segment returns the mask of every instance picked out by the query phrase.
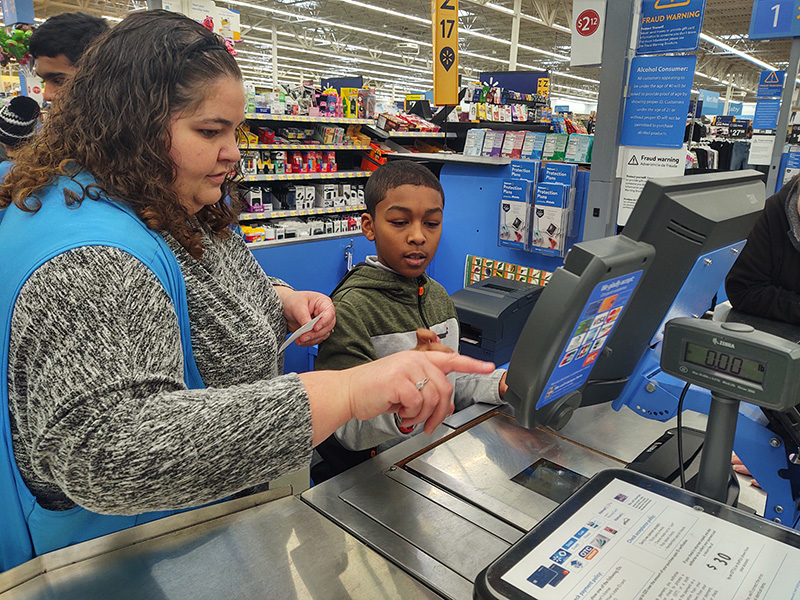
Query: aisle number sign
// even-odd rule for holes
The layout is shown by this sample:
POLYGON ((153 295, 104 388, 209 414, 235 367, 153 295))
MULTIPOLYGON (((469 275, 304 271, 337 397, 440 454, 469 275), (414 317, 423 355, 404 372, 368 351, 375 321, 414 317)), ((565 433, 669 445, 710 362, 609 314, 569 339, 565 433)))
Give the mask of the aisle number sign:
POLYGON ((768 39, 792 37, 800 37, 800 0, 754 0, 749 35, 750 39, 768 39))
POLYGON ((432 0, 433 65, 433 76, 434 104, 438 106, 451 105, 456 105, 458 101, 459 84, 458 77, 458 0, 432 0))
POLYGON ((537 84, 537 95, 549 96, 549 92, 550 80, 549 78, 544 77, 538 79, 537 84))

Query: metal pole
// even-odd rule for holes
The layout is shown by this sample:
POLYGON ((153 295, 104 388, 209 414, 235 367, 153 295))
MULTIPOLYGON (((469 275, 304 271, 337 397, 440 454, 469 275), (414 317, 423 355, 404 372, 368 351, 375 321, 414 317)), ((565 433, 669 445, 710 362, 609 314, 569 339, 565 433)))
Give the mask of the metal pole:
POLYGON ((728 488, 730 473, 730 463, 733 446, 738 415, 739 401, 722 397, 713 394, 709 412, 696 489, 696 493, 723 503, 727 503, 728 488))
POLYGON ((780 109, 770 165, 767 182, 767 196, 775 192, 779 176, 778 169, 783 152, 792 104, 792 100, 796 84, 796 80, 800 63, 800 38, 793 38, 791 47, 789 63, 786 73, 784 87, 782 92, 780 109))
POLYGON ((150 10, 162 9, 163 7, 162 0, 147 0, 147 9, 150 10))
POLYGON ((732 99, 733 91, 733 85, 729 82, 727 87, 725 100, 724 103, 723 115, 727 115, 730 103, 732 99))
POLYGON ((521 18, 521 0, 514 0, 514 15, 512 21, 511 42, 509 62, 509 71, 515 71, 517 63, 519 34, 521 18))
POLYGON ((614 0, 607 3, 606 26, 604 35, 602 61, 603 67, 598 96, 597 121, 584 229, 584 240, 600 239, 616 233, 616 222, 620 184, 616 176, 624 110, 631 40, 637 4, 636 0, 614 0))
POLYGON ((272 46, 272 74, 273 90, 278 90, 278 58, 277 35, 277 26, 273 24, 272 31, 272 40, 271 38, 272 46))

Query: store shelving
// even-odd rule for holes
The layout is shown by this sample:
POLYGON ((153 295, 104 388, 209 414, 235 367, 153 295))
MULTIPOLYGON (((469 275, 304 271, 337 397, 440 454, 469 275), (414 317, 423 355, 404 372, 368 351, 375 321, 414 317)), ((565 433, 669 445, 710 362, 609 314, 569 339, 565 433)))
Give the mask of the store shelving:
POLYGON ((312 236, 305 236, 276 240, 272 240, 260 242, 252 242, 246 244, 252 250, 271 247, 325 240, 358 236, 363 235, 360 230, 354 230, 352 231, 312 236))
POLYGON ((347 171, 341 171, 324 173, 320 172, 264 174, 256 175, 246 175, 242 177, 242 181, 249 182, 282 181, 313 180, 339 179, 352 178, 362 178, 369 177, 372 173, 371 171, 359 170, 349 170, 347 171))
POLYGON ((384 132, 389 138, 444 138, 448 136, 446 132, 442 131, 434 132, 410 131, 391 131, 389 132, 384 132))
POLYGON ((340 123, 351 124, 374 125, 375 119, 368 119, 345 117, 317 117, 305 115, 283 115, 267 113, 246 113, 245 119, 256 120, 283 121, 290 122, 323 123, 340 123))
POLYGON ((330 208, 319 208, 303 210, 282 210, 266 212, 246 213, 239 214, 239 221, 248 221, 264 219, 272 219, 293 217, 343 213, 352 212, 362 212, 367 209, 365 204, 355 205, 330 208))
POLYGON ((245 144, 239 146, 240 150, 368 150, 370 145, 340 144, 318 144, 296 143, 276 143, 274 144, 253 144, 249 145, 245 144))

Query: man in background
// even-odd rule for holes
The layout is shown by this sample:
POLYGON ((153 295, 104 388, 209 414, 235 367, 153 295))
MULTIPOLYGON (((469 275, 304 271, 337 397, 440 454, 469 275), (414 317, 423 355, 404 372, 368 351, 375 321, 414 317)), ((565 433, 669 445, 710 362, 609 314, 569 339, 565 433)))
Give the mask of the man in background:
POLYGON ((65 13, 51 17, 33 31, 29 43, 29 50, 35 61, 36 75, 42 79, 44 84, 43 97, 45 101, 51 101, 69 77, 75 72, 77 63, 87 47, 100 35, 110 28, 104 19, 80 12, 65 13))

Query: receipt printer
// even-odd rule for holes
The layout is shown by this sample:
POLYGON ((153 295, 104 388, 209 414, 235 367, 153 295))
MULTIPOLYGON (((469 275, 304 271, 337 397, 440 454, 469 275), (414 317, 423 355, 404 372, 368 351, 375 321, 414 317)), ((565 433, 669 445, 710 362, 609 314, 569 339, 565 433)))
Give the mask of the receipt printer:
POLYGON ((460 353, 500 365, 509 361, 522 329, 543 288, 542 286, 504 279, 499 277, 490 277, 458 291, 451 296, 456 308, 460 326, 460 353))

